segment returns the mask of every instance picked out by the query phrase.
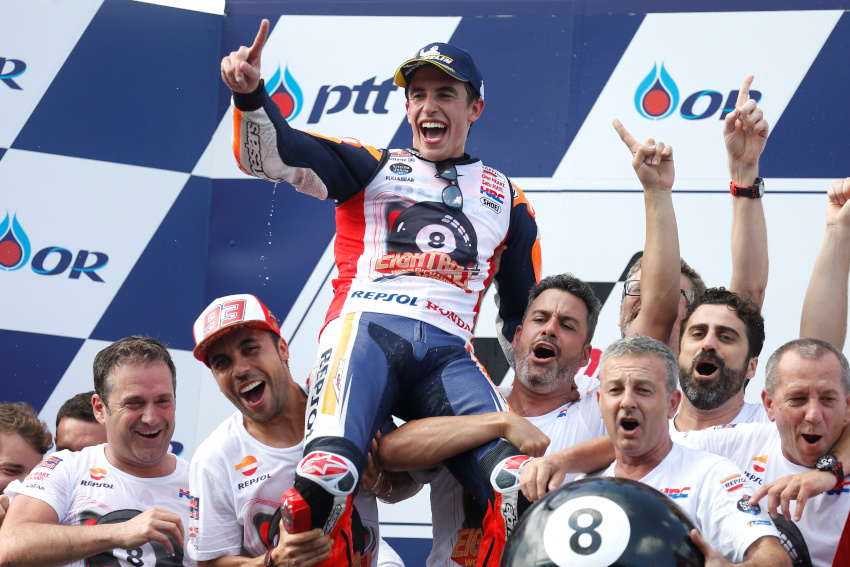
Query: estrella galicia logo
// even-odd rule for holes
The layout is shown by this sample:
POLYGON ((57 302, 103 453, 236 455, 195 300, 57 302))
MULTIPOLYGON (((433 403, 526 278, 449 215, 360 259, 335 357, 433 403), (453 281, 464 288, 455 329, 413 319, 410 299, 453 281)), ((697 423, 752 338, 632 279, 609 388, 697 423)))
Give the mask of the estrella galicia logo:
POLYGON ((26 70, 27 66, 25 62, 21 60, 4 58, 0 56, 0 81, 4 82, 9 87, 15 90, 23 90, 21 86, 12 80, 22 75, 26 70))
POLYGON ((271 98, 277 105, 280 109, 285 120, 290 121, 296 118, 303 108, 303 96, 301 88, 290 72, 287 64, 282 75, 280 65, 274 74, 266 84, 266 89, 271 98))
POLYGON ((389 169, 394 173, 400 175, 406 175, 412 173, 413 168, 406 164, 402 163, 393 163, 389 169))
POLYGON ((662 63, 660 70, 655 63, 652 70, 639 85, 635 94, 635 105, 639 113, 645 118, 653 120, 659 120, 665 118, 674 112, 679 103, 679 92, 676 84, 662 63))
POLYGON ((17 219, 17 215, 13 216, 11 222, 7 211, 5 218, 0 225, 0 260, 0 269, 7 271, 11 271, 18 270, 26 264, 30 257, 31 249, 29 241, 26 233, 21 226, 17 219))
MULTIPOLYGON (((69 270, 69 279, 79 279, 82 273, 94 281, 101 283, 105 281, 95 272, 108 264, 109 257, 105 253, 86 250, 79 250, 75 258, 73 253, 68 249, 57 246, 47 246, 34 254, 30 263, 30 267, 36 274, 50 276, 62 274, 69 270)), ((18 220, 16 213, 11 219, 7 210, 4 220, 0 224, 0 268, 4 271, 15 271, 26 265, 30 258, 31 248, 29 237, 18 220)))

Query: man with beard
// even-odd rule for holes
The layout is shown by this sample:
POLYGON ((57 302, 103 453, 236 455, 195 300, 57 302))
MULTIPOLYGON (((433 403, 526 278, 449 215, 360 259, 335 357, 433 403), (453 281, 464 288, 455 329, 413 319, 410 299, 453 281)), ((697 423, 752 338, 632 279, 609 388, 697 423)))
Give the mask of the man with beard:
POLYGON ((769 422, 763 405, 744 402, 745 386, 755 373, 765 336, 763 319, 756 304, 722 288, 711 288, 689 307, 682 324, 679 359, 680 385, 684 395, 678 414, 670 421, 670 433, 732 423, 757 422, 769 422))
MULTIPOLYGON (((732 263, 731 290, 761 306, 768 278, 767 232, 761 195, 750 187, 760 186, 763 193, 763 183, 759 175, 759 159, 765 147, 770 128, 755 100, 749 98, 749 91, 755 76, 749 74, 744 80, 737 99, 736 108, 725 117, 723 132, 731 180, 730 188, 733 196, 732 263)), ((678 300, 678 318, 669 336, 663 340, 674 354, 678 355, 680 324, 688 308, 707 288, 699 274, 677 255, 680 265, 680 285, 676 296, 678 300)), ((630 268, 626 277, 620 311, 619 324, 622 338, 632 334, 629 330, 631 324, 646 305, 641 289, 645 266, 643 259, 639 259, 630 268)))

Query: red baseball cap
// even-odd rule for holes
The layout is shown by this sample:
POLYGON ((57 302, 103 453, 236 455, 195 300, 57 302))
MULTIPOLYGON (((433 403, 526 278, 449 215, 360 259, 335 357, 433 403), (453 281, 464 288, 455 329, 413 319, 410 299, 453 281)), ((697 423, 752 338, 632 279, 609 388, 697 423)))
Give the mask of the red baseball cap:
POLYGON ((230 332, 244 328, 257 328, 269 330, 280 336, 280 329, 277 320, 270 310, 257 298, 253 295, 247 294, 240 294, 222 297, 215 300, 204 310, 194 324, 193 333, 196 346, 193 351, 193 356, 209 367, 205 352, 212 343, 230 332))

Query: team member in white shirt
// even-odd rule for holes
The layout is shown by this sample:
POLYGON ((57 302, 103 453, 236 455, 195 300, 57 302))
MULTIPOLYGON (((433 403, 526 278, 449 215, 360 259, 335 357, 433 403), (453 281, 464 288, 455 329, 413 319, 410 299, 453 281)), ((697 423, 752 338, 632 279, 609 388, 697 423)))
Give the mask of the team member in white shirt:
MULTIPOLYGON (((691 532, 691 537, 707 557, 707 564, 723 565, 727 561, 747 565, 790 566, 790 559, 778 540, 778 533, 767 515, 747 502, 754 489, 734 463, 711 454, 674 445, 668 433, 668 421, 674 414, 682 395, 676 388, 678 367, 675 357, 662 342, 639 335, 615 341, 604 353, 601 362, 599 400, 601 415, 614 445, 616 460, 602 475, 626 478, 643 482, 672 496, 699 529, 691 532)), ((558 452, 527 463, 522 472, 522 488, 529 500, 537 500, 544 494, 553 474, 562 466, 558 452)))
POLYGON ((66 565, 102 567, 119 565, 125 567, 195 565, 183 552, 189 517, 197 507, 197 500, 189 494, 189 464, 168 452, 175 419, 176 371, 167 349, 153 338, 130 337, 117 341, 99 353, 94 360, 95 395, 92 401, 97 420, 106 426, 108 443, 86 448, 79 452, 60 451, 43 460, 15 490, 15 495, 0 534, 0 565, 66 565))
MULTIPOLYGON (((222 392, 239 410, 220 425, 196 451, 191 466, 191 489, 203 505, 190 523, 189 554, 203 565, 221 567, 274 565, 278 567, 313 565, 328 557, 331 549, 330 537, 320 535, 319 529, 297 534, 288 534, 280 528, 280 497, 293 485, 296 467, 303 456, 304 418, 308 394, 292 379, 287 363, 290 352, 272 312, 253 295, 242 294, 215 299, 204 311, 194 325, 195 357, 209 366, 222 392)), ((374 495, 361 490, 354 502, 362 521, 366 546, 363 554, 373 558, 372 565, 391 566, 402 565, 400 558, 378 536, 377 506, 374 495)), ((404 496, 401 485, 365 474, 363 483, 391 492, 393 497, 404 496)), ((326 464, 329 470, 335 465, 330 455, 326 464)))
MULTIPOLYGON (((844 355, 832 345, 817 339, 798 339, 781 346, 767 362, 765 385, 762 395, 769 417, 777 424, 742 424, 680 434, 673 439, 687 446, 702 449, 733 460, 758 485, 769 483, 781 477, 809 471, 818 464, 819 468, 829 468, 836 476, 833 490, 808 499, 805 514, 795 523, 800 535, 795 539, 793 527, 789 532, 789 539, 794 547, 794 553, 802 558, 803 563, 821 567, 833 566, 837 548, 850 512, 850 490, 845 485, 844 471, 840 461, 828 454, 850 419, 850 367, 844 355)), ((845 562, 850 550, 846 544, 838 555, 845 562)), ((792 501, 787 509, 789 520, 793 518, 796 506, 792 501)))

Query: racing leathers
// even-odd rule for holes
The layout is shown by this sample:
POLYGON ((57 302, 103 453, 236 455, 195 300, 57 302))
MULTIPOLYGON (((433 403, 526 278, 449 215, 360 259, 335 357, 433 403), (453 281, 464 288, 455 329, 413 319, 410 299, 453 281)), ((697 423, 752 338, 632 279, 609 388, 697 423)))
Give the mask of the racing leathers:
MULTIPOLYGON (((305 455, 297 470, 295 490, 308 504, 310 528, 320 527, 336 540, 348 519, 351 497, 365 463, 368 449, 378 427, 392 414, 406 420, 438 415, 459 415, 510 410, 473 354, 471 343, 482 296, 492 279, 497 287, 499 340, 508 348, 526 305, 529 289, 540 280, 540 250, 536 221, 524 194, 503 175, 467 155, 446 161, 456 170, 462 205, 446 198, 446 188, 453 183, 438 175, 437 165, 421 157, 415 150, 380 150, 351 139, 335 139, 298 131, 288 125, 262 85, 253 94, 235 94, 233 153, 244 172, 276 182, 289 182, 300 192, 336 202, 336 235, 334 254, 339 276, 333 281, 334 295, 321 336, 319 354, 310 378, 306 422, 305 455)), ((501 439, 454 458, 446 465, 486 510, 479 565, 497 565, 505 540, 526 504, 519 493, 519 471, 528 458, 501 439)), ((335 550, 328 564, 345 563, 335 550)))

